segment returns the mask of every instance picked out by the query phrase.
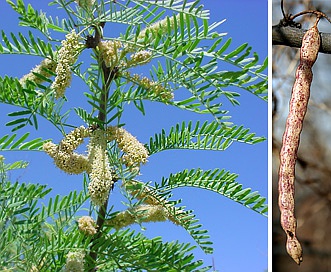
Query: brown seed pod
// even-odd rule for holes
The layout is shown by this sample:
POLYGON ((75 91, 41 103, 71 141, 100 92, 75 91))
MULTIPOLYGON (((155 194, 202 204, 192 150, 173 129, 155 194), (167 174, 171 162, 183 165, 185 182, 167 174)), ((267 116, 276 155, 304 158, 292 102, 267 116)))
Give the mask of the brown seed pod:
POLYGON ((317 58, 320 45, 320 36, 317 26, 318 18, 315 25, 308 30, 303 37, 302 44, 300 51, 300 63, 296 71, 296 79, 293 86, 289 112, 286 122, 286 126, 282 142, 282 146, 280 154, 279 183, 278 182, 279 198, 278 202, 281 214, 281 225, 287 236, 286 248, 288 253, 298 265, 302 262, 302 248, 296 236, 296 219, 294 215, 294 207, 295 209, 294 198, 295 166, 300 138, 300 134, 302 130, 303 121, 307 110, 307 106, 310 94, 310 86, 313 78, 312 67, 317 58))

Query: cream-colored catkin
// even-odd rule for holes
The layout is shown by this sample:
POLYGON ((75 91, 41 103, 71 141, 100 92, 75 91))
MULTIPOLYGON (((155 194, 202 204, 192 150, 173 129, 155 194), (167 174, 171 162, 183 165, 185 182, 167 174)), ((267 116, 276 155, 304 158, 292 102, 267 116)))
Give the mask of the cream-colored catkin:
POLYGON ((184 211, 176 207, 169 205, 169 202, 165 198, 158 194, 152 189, 146 186, 142 182, 135 180, 125 181, 124 185, 127 191, 135 198, 143 202, 147 206, 162 206, 167 212, 167 219, 171 221, 175 224, 180 225, 181 223, 179 219, 185 215, 184 211), (173 212, 168 212, 171 210, 173 212))
POLYGON ((94 5, 95 1, 96 0, 76 0, 76 3, 81 7, 86 8, 90 8, 94 5))
POLYGON ((279 198, 278 202, 281 214, 281 225, 287 236, 286 248, 288 253, 298 265, 302 262, 302 248, 296 236, 296 219, 294 214, 295 204, 294 199, 295 167, 297 156, 297 152, 304 118, 307 110, 307 106, 310 94, 310 86, 313 78, 312 67, 317 58, 320 45, 320 38, 317 23, 306 32, 303 38, 300 53, 300 63, 296 71, 296 79, 293 86, 289 112, 286 122, 286 126, 282 142, 282 146, 280 154, 279 183, 278 182, 279 198))
POLYGON ((111 226, 118 230, 133 224, 137 222, 161 222, 169 220, 169 215, 167 210, 161 205, 139 205, 130 210, 126 210, 119 213, 113 218, 106 221, 106 225, 111 226))
POLYGON ((168 102, 172 100, 173 100, 174 96, 173 91, 169 88, 167 88, 164 86, 159 82, 151 80, 150 79, 146 77, 142 77, 137 74, 135 74, 131 75, 130 72, 125 72, 121 74, 129 81, 149 91, 149 93, 154 95, 164 102, 168 102))
POLYGON ((65 268, 65 272, 83 272, 84 270, 85 257, 85 253, 82 251, 77 251, 75 252, 70 252, 67 254, 67 258, 65 268))
POLYGON ((162 201, 164 204, 165 200, 164 199, 152 192, 152 190, 150 189, 141 182, 134 180, 129 180, 131 181, 126 181, 124 185, 125 186, 127 191, 134 197, 139 200, 143 200, 143 203, 153 205, 159 205, 162 201))
POLYGON ((110 190, 114 182, 112 178, 112 175, 108 157, 107 146, 107 140, 105 134, 103 130, 98 129, 93 132, 90 137, 90 141, 88 145, 88 158, 90 167, 90 171, 88 172, 90 181, 88 188, 92 203, 97 206, 103 205, 109 196, 110 190))
POLYGON ((119 148, 123 151, 124 155, 122 156, 122 160, 125 165, 134 169, 139 169, 141 164, 146 164, 148 156, 148 152, 142 143, 141 143, 132 135, 127 131, 121 127, 111 126, 107 128, 107 140, 111 141, 115 140, 117 143, 119 148))
POLYGON ((61 42, 62 46, 59 50, 57 56, 58 62, 55 70, 56 74, 54 81, 50 87, 55 90, 55 98, 57 99, 63 97, 65 93, 66 88, 70 86, 72 78, 71 66, 76 62, 79 54, 79 52, 82 46, 79 42, 80 36, 73 30, 66 35, 66 39, 61 42))
POLYGON ((43 83, 44 79, 35 74, 39 74, 47 78, 49 78, 53 75, 48 71, 55 72, 55 71, 57 64, 54 60, 48 59, 46 58, 41 61, 41 63, 34 68, 29 73, 25 75, 19 80, 21 85, 24 86, 26 85, 28 81, 35 82, 33 83, 39 84, 43 83))
POLYGON ((153 38, 152 36, 156 36, 157 34, 161 35, 165 35, 168 31, 170 26, 170 29, 174 29, 175 24, 179 22, 180 14, 178 14, 175 16, 165 17, 165 18, 150 25, 141 31, 138 36, 138 40, 142 40, 147 43, 151 41, 153 38), (146 39, 146 35, 150 36, 148 37, 150 38, 146 39))
POLYGON ((98 45, 100 57, 104 62, 107 67, 111 67, 114 68, 114 67, 119 65, 120 64, 122 48, 122 44, 120 41, 112 40, 108 40, 106 41, 100 41, 98 45))
POLYGON ((88 216, 82 216, 77 221, 78 223, 78 227, 80 231, 86 235, 93 235, 97 233, 97 227, 98 227, 96 223, 93 219, 92 217, 88 216))
POLYGON ((43 149, 49 156, 53 158, 56 166, 65 172, 69 174, 79 174, 85 171, 89 171, 89 162, 87 156, 79 154, 74 151, 79 145, 83 143, 84 139, 89 136, 89 130, 82 126, 76 128, 65 136, 64 138, 58 145, 51 142, 47 142, 43 144, 43 149))

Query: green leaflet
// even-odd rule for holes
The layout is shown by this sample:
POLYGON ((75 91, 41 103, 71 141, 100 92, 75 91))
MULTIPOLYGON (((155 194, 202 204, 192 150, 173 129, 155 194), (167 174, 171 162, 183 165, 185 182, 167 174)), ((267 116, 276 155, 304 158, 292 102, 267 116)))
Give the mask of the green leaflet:
MULTIPOLYGON (((36 128, 38 128, 37 114, 49 120, 55 125, 59 127, 62 127, 69 112, 61 113, 61 109, 64 101, 59 101, 58 103, 54 103, 54 99, 46 92, 41 95, 35 90, 36 84, 33 83, 25 88, 22 87, 17 79, 5 76, 4 78, 0 77, 0 103, 3 103, 17 106, 23 108, 23 110, 12 112, 7 115, 16 118, 5 125, 13 127, 12 131, 17 130, 27 125, 32 125, 36 128)), ((36 85, 42 89, 43 89, 41 84, 36 85)), ((43 86, 46 90, 47 87, 43 86)))
POLYGON ((195 248, 188 244, 184 244, 177 241, 166 243, 162 242, 161 236, 149 239, 140 233, 128 230, 121 230, 106 236, 103 240, 99 239, 96 246, 100 252, 104 252, 106 267, 109 271, 121 269, 134 270, 138 267, 145 271, 149 271, 157 269, 157 271, 206 271, 210 269, 210 267, 201 267, 202 262, 193 260, 193 254, 190 252, 195 248), (141 257, 136 258, 137 254, 141 257))
POLYGON ((4 171, 16 170, 17 169, 22 169, 26 168, 29 164, 28 162, 24 161, 15 161, 15 162, 8 164, 4 164, 4 171))
POLYGON ((45 13, 35 10, 30 3, 26 5, 23 0, 17 0, 15 4, 12 0, 6 0, 7 3, 10 4, 14 11, 15 11, 20 15, 19 20, 20 18, 20 25, 30 27, 38 30, 49 39, 51 39, 49 29, 51 29, 60 32, 66 32, 62 29, 67 29, 68 22, 64 18, 61 25, 57 17, 55 21, 54 21, 51 16, 47 18, 45 13))
POLYGON ((26 38, 22 33, 18 33, 16 37, 13 33, 10 33, 12 43, 4 31, 2 29, 1 33, 3 44, 0 44, 0 54, 25 54, 37 56, 41 56, 45 58, 47 57, 54 58, 54 52, 51 44, 45 42, 39 38, 36 39, 30 30, 26 38))
POLYGON ((0 224, 0 266, 16 263, 15 271, 26 271, 27 268, 32 269, 33 265, 40 263, 43 270, 50 271, 59 271, 60 269, 58 261, 65 263, 63 259, 66 248, 72 248, 76 245, 87 246, 90 240, 85 238, 77 230, 73 233, 73 217, 81 207, 86 200, 86 195, 81 193, 71 192, 68 196, 61 198, 57 198, 56 204, 53 200, 49 201, 46 207, 41 207, 40 202, 51 190, 40 184, 13 183, 3 180, 0 184, 0 204, 2 208, 0 215, 0 222, 6 222, 6 224, 0 224), (24 264, 21 259, 24 254, 24 260, 35 260, 24 264), (42 248, 48 252, 47 254, 40 252, 38 249, 42 248))
POLYGON ((196 1, 192 1, 182 0, 178 1, 170 0, 164 0, 160 2, 153 0, 130 0, 126 3, 131 2, 141 7, 145 5, 144 4, 148 3, 149 5, 153 5, 157 7, 161 7, 175 12, 182 12, 185 14, 193 16, 198 18, 207 19, 209 18, 209 11, 203 9, 203 6, 201 5, 198 6, 199 3, 196 1))
MULTIPOLYGON (((14 260, 19 260, 23 253, 26 260, 33 260, 41 265, 43 270, 52 271, 58 271, 65 262, 64 258, 69 248, 87 248, 92 239, 81 234, 76 227, 72 227, 74 216, 78 210, 87 199, 84 193, 71 192, 68 196, 62 197, 57 196, 49 200, 47 204, 40 207, 36 202, 45 196, 51 191, 44 186, 36 184, 24 184, 6 182, 8 183, 0 183, 1 198, 0 203, 3 208, 0 215, 1 219, 9 219, 8 224, 0 233, 1 256, 0 261, 1 265, 7 256, 14 260), (47 253, 38 254, 38 248, 43 248, 47 253), (19 235, 13 235, 15 231, 19 231, 19 235)), ((103 255, 103 260, 98 263, 106 270, 133 269, 137 267, 147 270, 155 269, 167 271, 174 269, 178 271, 193 271, 197 269, 201 271, 207 271, 210 267, 202 267, 202 261, 195 261, 194 256, 191 252, 195 247, 188 244, 180 243, 176 241, 168 243, 162 242, 161 237, 157 237, 150 239, 139 233, 127 229, 110 233, 98 238, 93 241, 97 248, 97 252, 103 255), (136 258, 137 254, 141 257, 136 258)), ((204 231, 194 229, 195 235, 201 239, 206 236, 204 231)), ((24 267, 17 267, 17 271, 24 271, 24 267)), ((25 267, 33 266, 28 263, 25 267)))
POLYGON ((262 197, 258 192, 252 192, 251 188, 243 188, 243 185, 236 182, 237 175, 223 169, 204 170, 200 169, 183 170, 175 174, 170 174, 169 178, 162 178, 161 184, 155 184, 156 190, 160 192, 166 192, 175 188, 191 186, 212 191, 220 194, 252 210, 267 217, 268 207, 266 203, 266 198, 262 197))
POLYGON ((213 253, 212 243, 208 234, 207 235, 207 230, 202 229, 202 225, 197 223, 200 221, 195 217, 192 210, 186 210, 185 207, 179 206, 177 205, 181 203, 181 199, 177 200, 171 200, 172 195, 171 190, 167 191, 167 192, 159 190, 159 185, 157 184, 154 186, 140 182, 135 181, 132 185, 129 181, 129 184, 125 186, 128 191, 134 191, 136 194, 136 198, 141 200, 133 204, 135 206, 145 202, 147 198, 148 199, 158 205, 161 205, 167 212, 172 222, 182 227, 186 230, 205 253, 213 253), (150 192, 146 197, 146 191, 150 192))
POLYGON ((217 121, 207 122, 200 124, 200 121, 193 124, 190 120, 188 123, 184 122, 173 127, 171 127, 168 134, 163 130, 162 132, 151 137, 148 145, 146 145, 150 155, 169 149, 188 149, 211 150, 225 150, 234 142, 239 142, 249 144, 255 144, 264 141, 264 137, 255 136, 255 133, 250 133, 250 131, 242 126, 229 126, 229 127, 220 125, 217 121))
POLYGON ((0 150, 5 151, 13 150, 20 151, 32 151, 32 150, 36 151, 40 151, 42 150, 42 146, 45 141, 41 138, 37 138, 29 141, 25 141, 28 137, 30 133, 25 133, 25 134, 18 138, 16 134, 9 135, 5 135, 0 138, 0 150))

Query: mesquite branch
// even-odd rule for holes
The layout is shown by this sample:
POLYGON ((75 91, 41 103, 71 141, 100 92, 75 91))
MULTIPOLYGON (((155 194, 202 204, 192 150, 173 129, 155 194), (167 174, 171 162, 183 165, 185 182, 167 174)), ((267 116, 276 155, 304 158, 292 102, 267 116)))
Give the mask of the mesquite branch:
MULTIPOLYGON (((288 26, 283 26, 279 24, 272 27, 272 44, 275 45, 284 45, 297 48, 300 48, 302 44, 302 40, 304 35, 306 32, 306 30, 288 26)), ((324 53, 329 54, 331 53, 331 34, 329 33, 320 33, 321 40, 321 44, 319 50, 320 53, 324 53)))
MULTIPOLYGON (((100 124, 104 124, 106 122, 107 102, 109 94, 110 86, 112 81, 115 77, 117 72, 118 72, 116 68, 112 69, 106 66, 103 60, 100 60, 99 65, 103 75, 103 81, 102 92, 100 95, 100 110, 98 114, 98 119, 100 124)), ((95 242, 100 238, 102 234, 101 230, 105 220, 107 210, 108 202, 108 197, 104 204, 99 208, 97 221, 96 222, 98 228, 97 232, 93 238, 92 243, 90 250, 89 256, 91 260, 95 261, 97 258, 97 253, 95 247, 95 242)), ((100 41, 101 37, 100 31, 95 27, 95 36, 87 38, 87 47, 95 48, 100 41)), ((89 270, 90 272, 98 270, 95 267, 89 270)), ((101 27, 103 28, 105 24, 102 22, 101 27)))
MULTIPOLYGON (((300 48, 302 44, 302 41, 306 31, 301 29, 301 24, 294 21, 294 19, 300 16, 308 14, 315 14, 318 18, 317 22, 322 18, 324 18, 331 23, 331 19, 324 13, 320 11, 314 10, 306 10, 293 15, 285 12, 284 7, 284 0, 281 0, 281 11, 283 15, 283 19, 280 20, 279 24, 272 27, 272 45, 283 45, 300 48)), ((320 33, 320 46, 318 49, 319 52, 324 53, 331 53, 331 34, 327 33, 320 33)))

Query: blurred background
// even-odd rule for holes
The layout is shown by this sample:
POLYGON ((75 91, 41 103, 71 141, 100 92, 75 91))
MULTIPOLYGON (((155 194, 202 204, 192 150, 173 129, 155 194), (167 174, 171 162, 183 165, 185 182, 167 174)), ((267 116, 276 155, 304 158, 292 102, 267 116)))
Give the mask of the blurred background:
MULTIPOLYGON (((298 153, 298 158, 296 166, 295 205, 295 212, 297 219, 297 236, 303 247, 303 261, 299 267, 288 255, 285 248, 286 236, 281 228, 280 223, 278 204, 278 180, 279 154, 288 110, 291 91, 295 78, 295 72, 299 62, 299 49, 280 45, 272 46, 272 72, 273 76, 272 87, 273 92, 272 119, 273 135, 272 139, 273 179, 273 264, 273 272, 280 271, 304 272, 317 271, 322 272, 331 271, 331 92, 330 88, 331 84, 331 55, 320 53, 313 69, 314 75, 308 109, 304 122, 298 153)), ((305 10, 319 10, 331 17, 331 1, 300 0, 284 0, 285 13, 295 14, 305 10)), ((272 25, 276 25, 282 17, 280 5, 281 0, 273 0, 272 13, 272 25)), ((299 16, 295 21, 302 24, 302 29, 308 29, 316 21, 316 16, 299 16)), ((319 32, 331 33, 331 24, 324 19, 318 24, 319 32)))

